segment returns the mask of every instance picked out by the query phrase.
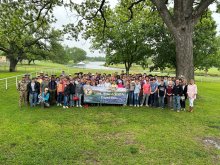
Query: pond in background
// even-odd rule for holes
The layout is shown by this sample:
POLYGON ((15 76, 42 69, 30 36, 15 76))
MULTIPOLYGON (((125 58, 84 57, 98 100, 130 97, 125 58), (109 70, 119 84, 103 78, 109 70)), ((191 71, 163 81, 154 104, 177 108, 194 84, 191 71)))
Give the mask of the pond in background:
POLYGON ((118 68, 113 68, 104 66, 105 62, 89 62, 84 65, 76 65, 78 64, 71 66, 76 68, 91 69, 96 69, 111 70, 123 70, 118 68))

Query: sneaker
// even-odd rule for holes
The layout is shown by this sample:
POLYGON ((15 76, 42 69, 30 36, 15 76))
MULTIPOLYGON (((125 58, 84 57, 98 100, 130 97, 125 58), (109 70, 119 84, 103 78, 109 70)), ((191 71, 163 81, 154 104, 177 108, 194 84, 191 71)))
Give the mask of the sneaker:
POLYGON ((149 107, 149 105, 146 105, 146 107, 149 107))
POLYGON ((131 103, 130 106, 132 106, 131 103))
POLYGON ((76 107, 79 107, 77 104, 76 107))
POLYGON ((59 102, 57 105, 58 106, 60 106, 59 102))
POLYGON ((178 114, 180 111, 181 110, 177 110, 178 114))
POLYGON ((64 110, 66 107, 67 106, 63 106, 64 110))
POLYGON ((138 105, 133 105, 136 107, 138 105))
POLYGON ((70 107, 66 106, 67 109, 70 107))
POLYGON ((136 106, 139 107, 139 105, 136 106))
POLYGON ((79 105, 79 107, 82 107, 82 105, 79 105))

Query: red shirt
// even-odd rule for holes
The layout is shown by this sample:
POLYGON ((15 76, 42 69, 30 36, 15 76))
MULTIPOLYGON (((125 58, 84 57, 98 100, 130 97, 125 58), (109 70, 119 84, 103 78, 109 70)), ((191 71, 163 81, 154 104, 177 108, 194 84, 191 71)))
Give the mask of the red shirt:
POLYGON ((143 94, 150 94, 150 84, 144 84, 143 87, 143 94))
POLYGON ((167 94, 172 95, 172 91, 173 87, 171 86, 167 86, 167 94))

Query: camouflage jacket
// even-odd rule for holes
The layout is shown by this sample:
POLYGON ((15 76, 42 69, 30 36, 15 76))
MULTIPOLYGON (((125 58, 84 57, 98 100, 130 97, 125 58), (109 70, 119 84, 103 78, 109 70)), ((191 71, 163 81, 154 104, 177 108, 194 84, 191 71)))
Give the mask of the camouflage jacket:
POLYGON ((25 81, 19 81, 18 86, 18 91, 27 91, 27 82, 25 81))

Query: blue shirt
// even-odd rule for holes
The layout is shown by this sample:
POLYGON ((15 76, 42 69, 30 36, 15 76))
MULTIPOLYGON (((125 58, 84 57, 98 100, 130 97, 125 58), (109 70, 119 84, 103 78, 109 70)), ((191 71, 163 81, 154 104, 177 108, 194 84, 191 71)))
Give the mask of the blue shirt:
POLYGON ((42 97, 45 102, 48 102, 49 101, 49 97, 50 93, 49 95, 48 91, 46 95, 44 91, 42 94, 42 97))
POLYGON ((158 86, 156 82, 154 83, 150 83, 151 88, 151 92, 154 92, 158 86))

